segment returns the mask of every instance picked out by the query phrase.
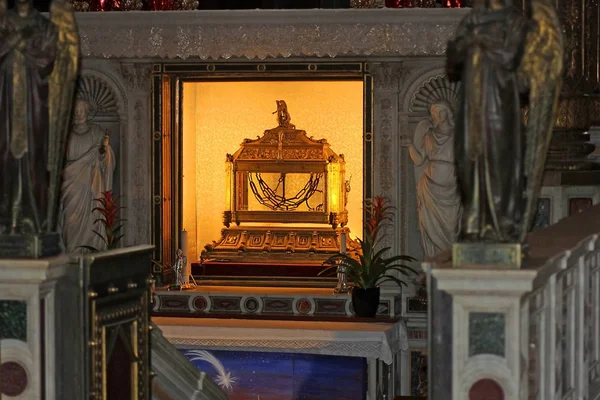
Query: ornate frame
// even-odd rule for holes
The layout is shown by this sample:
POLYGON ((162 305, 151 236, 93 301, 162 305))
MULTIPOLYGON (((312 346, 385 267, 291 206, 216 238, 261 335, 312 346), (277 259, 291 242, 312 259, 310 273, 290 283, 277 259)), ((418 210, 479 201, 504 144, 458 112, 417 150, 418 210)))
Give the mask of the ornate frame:
POLYGON ((148 328, 145 319, 148 307, 147 294, 146 290, 138 289, 127 293, 107 298, 92 298, 90 302, 90 312, 92 316, 91 325, 90 360, 93 371, 90 388, 94 394, 102 393, 99 397, 103 400, 107 400, 108 384, 108 366, 117 340, 125 340, 132 357, 131 374, 131 385, 130 392, 132 398, 147 398, 147 377, 145 377, 145 368, 139 366, 148 363, 144 340, 141 339, 147 334, 148 328), (115 306, 115 300, 120 304, 115 306))
POLYGON ((149 400, 151 396, 151 386, 150 317, 150 310, 152 295, 152 285, 150 259, 153 250, 152 246, 136 246, 83 257, 78 260, 80 265, 79 278, 83 285, 83 303, 82 315, 86 330, 84 338, 85 342, 82 359, 85 363, 85 388, 89 398, 99 400, 107 400, 111 391, 129 390, 130 397, 142 400, 149 400), (119 363, 120 374, 129 372, 129 389, 121 387, 120 379, 111 376, 109 366, 111 359, 118 351, 115 346, 120 339, 122 345, 120 354, 130 362, 119 363))
POLYGON ((364 106, 364 142, 364 157, 363 191, 365 199, 373 196, 374 188, 373 87, 373 79, 363 62, 341 62, 268 62, 174 63, 154 64, 152 70, 152 128, 153 134, 152 157, 152 239, 155 246, 155 258, 168 267, 172 265, 175 251, 180 245, 179 231, 182 224, 181 207, 178 200, 182 194, 181 183, 181 124, 182 112, 180 106, 183 82, 190 81, 217 80, 237 81, 259 80, 363 80, 364 106))

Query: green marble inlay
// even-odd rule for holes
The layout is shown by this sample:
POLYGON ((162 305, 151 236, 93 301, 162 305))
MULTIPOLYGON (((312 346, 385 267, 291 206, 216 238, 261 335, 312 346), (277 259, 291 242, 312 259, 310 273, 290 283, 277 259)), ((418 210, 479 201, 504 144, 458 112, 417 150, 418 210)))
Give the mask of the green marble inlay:
POLYGON ((480 354, 489 354, 505 357, 505 319, 503 313, 470 312, 469 315, 469 356, 474 356, 480 354))
POLYGON ((25 301, 7 300, 0 300, 0 339, 16 339, 26 341, 27 339, 27 305, 25 301))

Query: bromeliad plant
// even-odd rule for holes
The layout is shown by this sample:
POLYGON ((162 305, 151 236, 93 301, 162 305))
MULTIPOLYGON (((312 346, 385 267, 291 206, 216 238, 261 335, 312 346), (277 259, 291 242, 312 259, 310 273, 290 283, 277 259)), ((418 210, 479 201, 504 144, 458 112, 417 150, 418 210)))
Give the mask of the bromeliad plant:
POLYGON ((391 281, 401 286, 407 286, 406 282, 395 276, 394 271, 406 277, 419 274, 413 269, 404 263, 416 261, 413 257, 406 255, 399 255, 387 257, 390 247, 380 247, 382 240, 385 236, 385 228, 393 223, 394 207, 390 205, 387 199, 381 196, 377 196, 373 199, 366 199, 365 204, 367 219, 365 223, 364 239, 356 239, 359 247, 355 253, 344 254, 340 253, 334 255, 328 259, 327 263, 332 265, 321 272, 331 271, 337 267, 337 263, 341 261, 346 266, 346 274, 354 283, 355 287, 366 289, 377 287, 384 282, 391 281))
MULTIPOLYGON (((118 203, 120 196, 114 196, 113 191, 105 191, 100 198, 94 200, 100 204, 91 211, 94 212, 98 212, 102 217, 95 220, 94 224, 100 224, 100 226, 104 228, 104 235, 97 229, 93 230, 94 234, 101 238, 106 247, 107 250, 116 249, 124 235, 120 233, 123 226, 124 219, 119 218, 119 211, 123 209, 118 203)), ((92 252, 99 252, 100 250, 95 248, 92 246, 83 246, 81 247, 92 252)))

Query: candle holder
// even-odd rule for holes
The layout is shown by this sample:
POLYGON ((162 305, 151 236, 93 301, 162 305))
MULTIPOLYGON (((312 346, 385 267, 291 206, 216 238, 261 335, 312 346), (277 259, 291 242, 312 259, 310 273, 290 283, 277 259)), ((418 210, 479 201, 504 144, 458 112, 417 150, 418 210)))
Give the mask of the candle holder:
POLYGON ((342 260, 336 260, 337 265, 337 285, 332 292, 335 294, 344 294, 349 292, 350 288, 347 283, 346 267, 342 260))

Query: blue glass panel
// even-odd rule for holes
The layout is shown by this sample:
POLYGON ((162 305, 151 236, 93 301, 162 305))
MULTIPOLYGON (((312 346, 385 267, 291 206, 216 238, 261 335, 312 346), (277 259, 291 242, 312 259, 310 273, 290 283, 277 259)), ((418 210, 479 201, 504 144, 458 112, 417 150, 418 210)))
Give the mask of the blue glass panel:
POLYGON ((367 388, 366 361, 362 358, 283 353, 203 350, 199 348, 179 349, 195 366, 205 372, 228 393, 230 400, 351 400, 364 400, 367 388))

